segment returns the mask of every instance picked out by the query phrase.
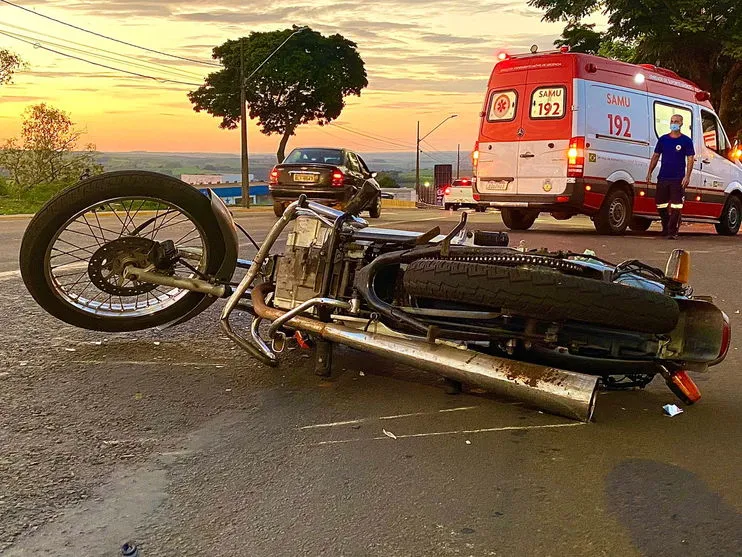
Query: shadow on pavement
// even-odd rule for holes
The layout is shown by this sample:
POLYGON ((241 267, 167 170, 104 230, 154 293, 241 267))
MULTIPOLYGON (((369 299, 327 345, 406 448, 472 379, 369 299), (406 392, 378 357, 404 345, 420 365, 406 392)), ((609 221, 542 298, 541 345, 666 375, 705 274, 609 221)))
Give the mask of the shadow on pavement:
POLYGON ((687 555, 742 556, 742 516, 694 474, 679 467, 655 461, 639 459, 629 459, 618 464, 606 477, 606 497, 609 509, 628 530, 636 546, 644 555, 677 557, 687 555))

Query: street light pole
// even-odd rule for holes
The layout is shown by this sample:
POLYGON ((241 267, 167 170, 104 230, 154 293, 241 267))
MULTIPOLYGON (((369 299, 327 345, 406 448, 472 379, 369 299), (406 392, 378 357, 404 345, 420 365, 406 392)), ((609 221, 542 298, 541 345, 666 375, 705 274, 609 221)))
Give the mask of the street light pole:
POLYGON ((445 118, 437 125, 421 138, 420 135, 420 121, 417 122, 416 147, 416 191, 419 199, 420 195, 420 142, 422 141, 430 135, 447 121, 458 116, 457 114, 452 114, 445 118))
POLYGON ((250 208, 249 179, 249 166, 248 145, 247 122, 247 111, 246 84, 293 36, 309 28, 305 26, 297 29, 291 34, 275 49, 245 78, 244 73, 244 36, 240 40, 240 87, 241 151, 242 198, 242 206, 250 208))
POLYGON ((244 38, 240 38, 240 85, 241 129, 241 163, 242 185, 242 207, 250 208, 249 177, 248 135, 247 132, 247 111, 246 88, 246 82, 244 78, 244 53, 243 48, 244 38))
POLYGON ((460 144, 457 144, 457 156, 456 175, 456 179, 459 179, 460 175, 460 144))

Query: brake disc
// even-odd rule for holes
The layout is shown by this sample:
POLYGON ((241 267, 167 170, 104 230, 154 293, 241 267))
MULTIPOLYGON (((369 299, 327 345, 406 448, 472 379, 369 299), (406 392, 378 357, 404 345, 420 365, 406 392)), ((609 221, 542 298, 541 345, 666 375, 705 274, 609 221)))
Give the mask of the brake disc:
POLYGON ((144 268, 150 265, 148 255, 152 248, 156 246, 157 242, 143 237, 129 236, 114 240, 100 247, 91 257, 88 264, 88 274, 92 283, 101 290, 112 295, 123 296, 134 296, 144 294, 155 289, 158 285, 145 282, 140 282, 127 279, 122 275, 127 265, 133 265, 144 268))

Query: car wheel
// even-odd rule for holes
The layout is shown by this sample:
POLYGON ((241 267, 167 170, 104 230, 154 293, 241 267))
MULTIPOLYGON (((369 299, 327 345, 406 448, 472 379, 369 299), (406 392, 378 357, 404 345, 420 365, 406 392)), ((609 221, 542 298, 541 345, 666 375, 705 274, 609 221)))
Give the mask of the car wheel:
POLYGON ((718 234, 731 236, 737 234, 742 223, 742 203, 738 197, 734 195, 729 197, 720 217, 720 222, 715 225, 716 230, 718 234))
POLYGON ((448 211, 451 207, 451 205, 447 203, 445 203, 444 206, 444 210, 448 211))
POLYGON ((506 227, 511 230, 527 230, 533 225, 539 213, 536 211, 526 211, 507 208, 503 208, 501 211, 502 220, 506 227))
POLYGON ((280 218, 283 214, 285 210, 285 205, 282 203, 277 201, 273 201, 273 208, 275 216, 280 218))
POLYGON ((376 198, 372 206, 369 211, 370 218, 380 218, 381 214, 382 206, 382 200, 380 195, 376 197, 376 198))
POLYGON ((594 219, 594 226, 599 234, 612 235, 620 235, 624 233, 630 222, 632 217, 632 208, 631 201, 628 194, 624 190, 618 189, 614 189, 605 198, 598 213, 594 219))

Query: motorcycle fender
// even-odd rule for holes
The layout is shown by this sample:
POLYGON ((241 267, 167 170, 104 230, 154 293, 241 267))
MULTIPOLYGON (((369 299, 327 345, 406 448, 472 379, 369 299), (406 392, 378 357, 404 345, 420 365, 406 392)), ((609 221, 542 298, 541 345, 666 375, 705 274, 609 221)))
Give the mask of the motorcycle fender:
MULTIPOLYGON (((215 274, 215 278, 221 281, 228 281, 232 278, 237 262, 239 247, 237 232, 232 215, 226 205, 211 189, 207 189, 207 195, 211 203, 211 209, 217 220, 224 240, 225 254, 222 264, 215 274)), ((217 299, 208 295, 190 311, 176 320, 167 324, 164 328, 168 328, 186 322, 208 308, 217 299)))
MULTIPOLYGON (((724 324, 724 313, 712 303, 696 299, 676 299, 680 307, 680 319, 676 328, 670 335, 671 340, 664 350, 672 355, 672 359, 684 360, 688 363, 709 364, 716 360, 721 350, 724 324)), ((703 368, 706 366, 701 365, 696 367, 703 368)), ((698 372, 706 369, 697 369, 698 372)))
POLYGON ((207 195, 210 199, 212 211, 217 219, 225 244, 225 256, 222 264, 215 276, 220 280, 230 280, 236 267, 239 249, 239 245, 237 233, 233 218, 228 208, 222 200, 212 189, 207 189, 207 195))

